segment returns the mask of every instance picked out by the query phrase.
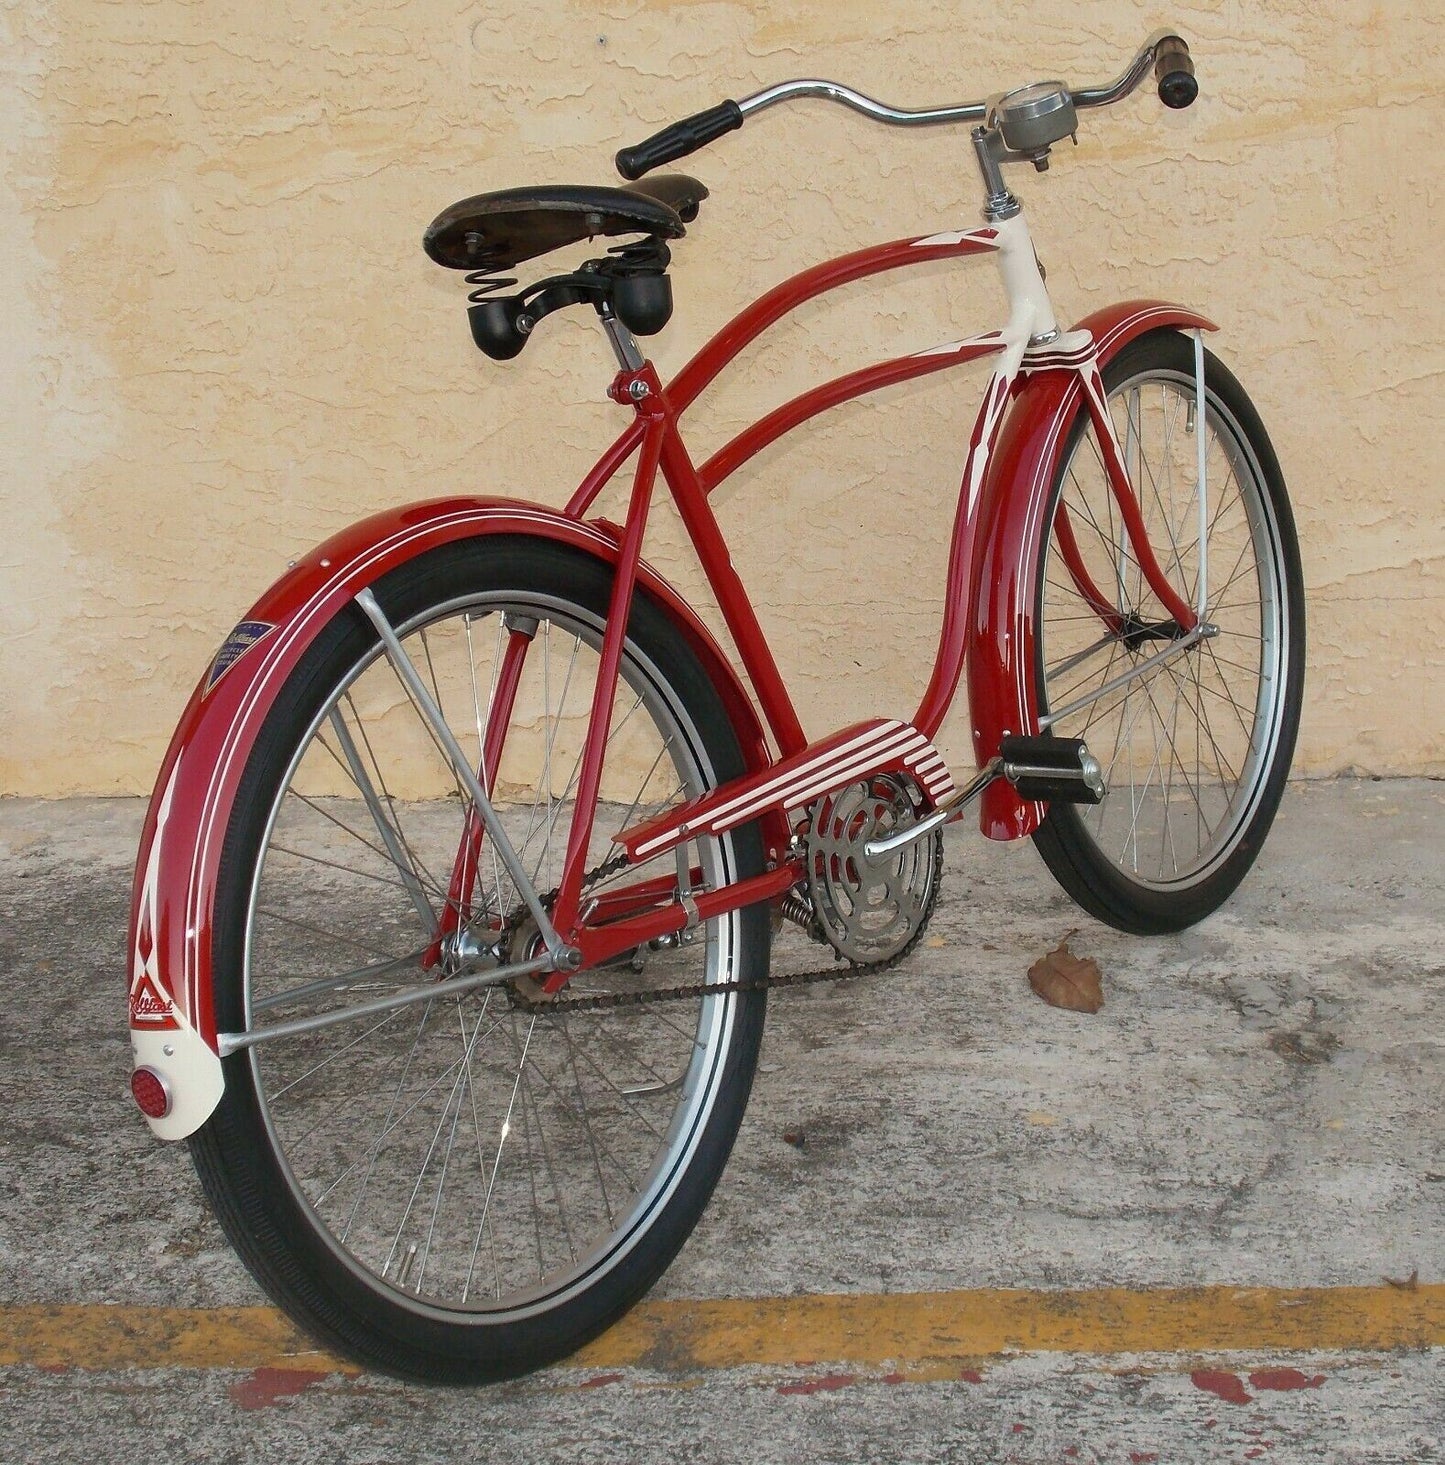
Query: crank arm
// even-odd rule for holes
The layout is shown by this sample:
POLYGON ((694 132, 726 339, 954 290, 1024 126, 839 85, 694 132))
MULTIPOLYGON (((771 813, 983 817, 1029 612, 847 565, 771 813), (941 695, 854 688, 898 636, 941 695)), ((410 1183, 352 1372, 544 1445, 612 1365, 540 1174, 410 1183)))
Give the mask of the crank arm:
POLYGON ((877 862, 910 845, 944 824, 958 818, 966 807, 992 783, 1004 774, 1003 759, 995 757, 966 785, 947 798, 933 811, 922 819, 902 830, 878 840, 866 842, 864 846, 865 857, 871 862, 877 862))
POLYGON ((1082 740, 1011 737, 1004 740, 1002 750, 970 782, 918 822, 884 838, 864 843, 865 858, 876 864, 960 816, 964 809, 998 778, 1005 778, 1024 797, 1043 800, 1062 799, 1073 802, 1098 803, 1106 792, 1102 771, 1082 740))

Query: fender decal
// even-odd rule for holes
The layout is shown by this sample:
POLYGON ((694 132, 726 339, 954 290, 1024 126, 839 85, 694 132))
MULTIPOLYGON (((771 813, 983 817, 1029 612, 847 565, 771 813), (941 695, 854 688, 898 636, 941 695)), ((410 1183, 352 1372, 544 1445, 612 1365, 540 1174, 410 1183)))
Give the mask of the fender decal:
POLYGON ((206 676, 203 695, 209 694, 225 674, 248 652, 276 628, 274 623, 256 620, 246 620, 237 624, 229 634, 218 651, 206 676))
POLYGON ((158 888, 162 839, 170 811, 181 760, 177 757, 161 801, 141 889, 137 914, 132 977, 129 992, 129 1023, 132 1028, 143 1027, 154 1031, 178 1029, 179 1025, 173 1001, 161 985, 158 966, 158 888))

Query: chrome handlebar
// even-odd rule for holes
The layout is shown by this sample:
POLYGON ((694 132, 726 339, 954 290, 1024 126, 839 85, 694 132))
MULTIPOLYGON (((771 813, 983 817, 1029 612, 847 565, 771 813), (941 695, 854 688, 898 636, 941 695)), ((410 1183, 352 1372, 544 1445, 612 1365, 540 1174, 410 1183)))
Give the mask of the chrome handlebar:
POLYGON ((1164 28, 1153 33, 1140 49, 1130 64, 1121 74, 1108 84, 1073 91, 1072 96, 1076 109, 1110 105, 1129 95, 1140 85, 1164 52, 1170 49, 1165 46, 1166 42, 1175 42, 1187 58, 1187 47, 1175 31, 1164 28))
POLYGON ((799 79, 775 84, 738 101, 728 100, 665 127, 636 146, 621 149, 615 157, 619 173, 634 180, 656 167, 688 155, 743 124, 748 116, 794 98, 819 97, 840 103, 876 121, 895 126, 920 126, 971 122, 994 126, 1003 118, 1008 133, 1009 99, 1014 98, 1014 129, 1024 141, 1023 155, 1034 157, 1041 167, 1049 143, 1069 134, 1076 108, 1108 105, 1132 93, 1154 67, 1161 100, 1175 108, 1189 105, 1198 93, 1187 45, 1175 32, 1161 28, 1145 42, 1123 73, 1110 83, 1071 92, 1062 82, 1052 82, 976 102, 922 109, 895 108, 839 83, 820 79, 799 79), (1039 91, 1047 90, 1050 100, 1043 108, 1053 119, 1039 124, 1039 91), (1026 102, 1020 93, 1032 94, 1026 102))
POLYGON ((742 99, 737 104, 744 117, 784 101, 807 97, 819 97, 838 102, 857 112, 888 125, 910 126, 983 121, 989 104, 981 102, 926 109, 902 109, 889 106, 839 83, 818 79, 799 79, 779 83, 742 99))
MULTIPOLYGON (((780 102, 805 97, 819 97, 835 101, 877 121, 893 126, 917 126, 986 121, 997 98, 933 108, 907 109, 892 107, 836 82, 819 79, 797 79, 776 84, 739 100, 736 105, 745 118, 780 102)), ((1107 106, 1124 98, 1136 90, 1148 74, 1164 41, 1181 42, 1176 32, 1163 27, 1148 38, 1122 73, 1110 83, 1069 91, 1076 108, 1107 106)))

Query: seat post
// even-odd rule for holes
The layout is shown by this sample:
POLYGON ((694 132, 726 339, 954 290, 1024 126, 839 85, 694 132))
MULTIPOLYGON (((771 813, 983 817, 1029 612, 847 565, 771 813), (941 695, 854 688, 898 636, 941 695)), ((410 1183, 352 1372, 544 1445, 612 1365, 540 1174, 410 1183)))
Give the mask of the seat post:
POLYGON ((639 370, 644 364, 645 359, 631 331, 617 319, 610 305, 604 303, 598 310, 602 325, 616 356, 621 370, 631 372, 639 370))

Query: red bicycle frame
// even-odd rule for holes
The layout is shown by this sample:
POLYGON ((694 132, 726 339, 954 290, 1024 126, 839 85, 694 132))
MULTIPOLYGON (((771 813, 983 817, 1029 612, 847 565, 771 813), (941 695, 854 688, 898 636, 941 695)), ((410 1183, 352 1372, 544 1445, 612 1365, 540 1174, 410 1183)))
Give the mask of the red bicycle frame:
MULTIPOLYGON (((384 513, 344 531, 302 560, 248 612, 195 692, 166 755, 143 833, 133 900, 130 1024, 137 1063, 174 1076, 175 1106, 151 1125, 162 1137, 180 1137, 203 1123, 223 1090, 219 1055, 243 1045, 237 1034, 218 1035, 211 989, 212 922, 220 852, 248 755, 283 682, 325 626, 397 563, 449 541, 489 534, 538 535, 565 543, 614 567, 615 578, 563 877, 551 914, 557 945, 548 987, 565 985, 569 971, 787 890, 801 874, 785 812, 844 783, 896 768, 910 774, 935 809, 953 795, 952 779, 932 744, 967 669, 975 757, 984 768, 1009 733, 1038 733, 1033 619, 1048 497, 1071 426, 1083 411, 1093 424, 1140 567, 1186 632, 1195 615, 1173 592, 1149 548, 1104 398, 1100 370, 1128 342, 1151 328, 1213 329, 1189 310, 1147 301, 1111 307, 1061 334, 1055 325, 1022 217, 991 227, 895 241, 815 267, 770 291, 721 330, 668 385, 638 353, 617 375, 610 394, 635 414, 561 512, 502 500, 448 499, 384 513), (887 386, 985 357, 995 362, 969 441, 951 539, 942 629, 930 676, 912 724, 875 720, 809 743, 708 501, 713 490, 770 443, 828 408, 887 386), (676 879, 641 879, 583 907, 583 862, 606 748, 607 722, 631 599, 640 587, 664 609, 718 686, 750 771, 691 807, 618 836, 632 855, 681 844, 697 815, 703 833, 759 819, 769 870, 718 890, 679 891, 676 879), (697 467, 683 443, 678 420, 737 355, 788 312, 831 289, 893 268, 985 254, 999 258, 1013 310, 1004 328, 869 366, 807 391, 763 417, 697 467), (698 619, 640 555, 659 472, 678 506, 757 700, 698 619), (627 521, 620 527, 585 518, 605 483, 637 454, 627 521)), ((468 920, 484 827, 477 808, 467 816, 428 965, 436 963, 443 939, 468 920)), ((530 638, 512 628, 480 767, 470 771, 484 799, 492 785, 530 638)), ((1043 810, 998 779, 981 794, 981 824, 992 838, 1015 838, 1035 828, 1043 810)), ((1095 588, 1061 519, 1059 547, 1086 600, 1108 626, 1112 607, 1095 588)))
MULTIPOLYGON (((634 407, 635 419, 589 473, 563 512, 583 519, 603 488, 634 452, 638 459, 619 551, 568 847, 551 919, 580 964, 590 966, 686 924, 675 881, 651 879, 610 893, 605 908, 579 920, 587 854, 609 730, 608 721, 656 478, 660 469, 714 593, 780 757, 771 773, 808 751, 809 743, 742 581, 734 568, 707 497, 720 483, 782 435, 835 405, 900 382, 994 355, 1004 357, 990 379, 970 439, 952 537, 942 630, 929 683, 911 726, 930 741, 950 709, 965 662, 982 491, 1009 401, 1019 398, 1030 376, 1060 372, 1080 384, 1126 530, 1146 579, 1186 633, 1197 619, 1166 579, 1151 548, 1105 402, 1094 339, 1087 330, 1031 344, 1007 328, 869 366, 809 390, 770 412, 696 467, 680 434, 679 418, 731 362, 765 330, 809 299, 869 275, 921 263, 1031 247, 1020 219, 1007 226, 906 239, 860 251, 806 271, 770 291, 709 341, 668 387, 645 359, 624 365, 608 391, 613 400, 634 407)), ((772 819, 769 873, 717 891, 695 893, 695 920, 782 894, 802 877, 796 861, 787 854, 783 794, 765 805, 772 819)), ((653 855, 701 828, 699 813, 728 799, 727 789, 649 827, 619 836, 630 855, 653 855)), ((473 817, 458 853, 442 935, 465 925, 470 913, 469 873, 474 876, 483 832, 473 817)), ((1109 630, 1117 630, 1118 614, 1089 576, 1065 513, 1058 516, 1060 552, 1081 593, 1109 630)), ((502 665, 502 725, 527 651, 525 638, 514 636, 502 665)), ((985 821, 986 833, 1015 838, 1037 822, 1038 811, 1016 799, 1013 821, 985 821)), ((1037 538, 1031 534, 1019 546, 1010 582, 1031 587, 1037 538)), ((974 702, 1032 709, 1033 697, 1015 698, 986 680, 974 702)), ((1023 721, 1016 729, 1001 725, 991 747, 980 737, 980 766, 997 752, 997 739, 1011 731, 1037 732, 1036 722, 1023 721)), ((569 977, 559 970, 545 984, 556 991, 569 977)), ((489 748, 487 778, 496 772, 489 748)), ((758 773, 739 786, 759 785, 758 773)))

